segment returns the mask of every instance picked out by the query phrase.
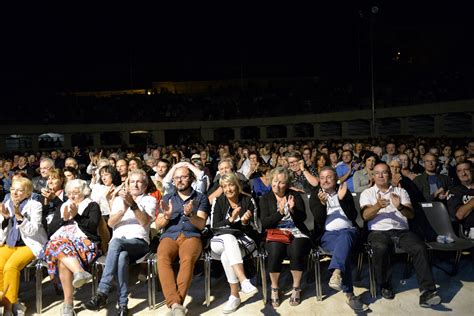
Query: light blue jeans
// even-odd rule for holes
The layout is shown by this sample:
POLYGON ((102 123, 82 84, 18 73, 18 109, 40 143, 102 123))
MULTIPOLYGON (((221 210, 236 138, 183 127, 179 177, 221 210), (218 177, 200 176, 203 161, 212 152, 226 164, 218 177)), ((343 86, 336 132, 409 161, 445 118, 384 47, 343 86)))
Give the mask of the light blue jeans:
POLYGON ((142 239, 136 239, 114 238, 109 244, 104 270, 98 288, 98 292, 105 295, 108 295, 111 289, 113 278, 115 275, 118 285, 118 302, 119 306, 126 306, 128 303, 128 293, 129 264, 134 263, 148 253, 149 249, 148 243, 142 239))

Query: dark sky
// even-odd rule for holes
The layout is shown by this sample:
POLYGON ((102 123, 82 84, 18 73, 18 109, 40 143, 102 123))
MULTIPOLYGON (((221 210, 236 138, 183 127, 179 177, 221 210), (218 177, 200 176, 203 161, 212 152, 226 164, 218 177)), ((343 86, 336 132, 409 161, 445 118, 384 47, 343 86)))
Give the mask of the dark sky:
POLYGON ((99 9, 94 2, 86 6, 63 6, 53 5, 33 7, 29 4, 14 8, 4 8, 0 12, 2 36, 0 84, 8 89, 36 89, 58 91, 95 90, 150 87, 152 81, 213 79, 249 77, 300 76, 329 76, 353 78, 361 68, 367 69, 369 28, 371 16, 370 9, 374 4, 380 8, 374 21, 376 63, 382 66, 390 64, 393 53, 401 49, 404 58, 407 54, 416 56, 416 62, 427 67, 459 68, 472 72, 473 30, 467 2, 459 4, 434 4, 430 1, 347 1, 329 6, 298 6, 289 2, 277 7, 273 2, 257 6, 252 3, 237 2, 203 7, 192 7, 184 2, 175 3, 173 7, 135 3, 126 7, 117 7, 113 3, 99 9))

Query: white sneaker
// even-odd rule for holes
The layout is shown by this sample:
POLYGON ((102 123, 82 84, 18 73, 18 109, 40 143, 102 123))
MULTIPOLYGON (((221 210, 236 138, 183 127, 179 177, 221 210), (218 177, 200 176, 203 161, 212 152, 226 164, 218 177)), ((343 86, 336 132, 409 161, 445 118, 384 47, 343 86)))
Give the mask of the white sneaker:
POLYGON ((254 294, 258 292, 258 289, 253 285, 252 284, 249 279, 245 279, 241 284, 241 288, 240 292, 247 295, 254 294))
POLYGON ((239 306, 241 302, 240 298, 238 298, 230 294, 228 302, 225 305, 222 311, 225 314, 233 313, 239 306))
POLYGON ((68 305, 64 304, 61 306, 60 315, 63 316, 75 316, 76 314, 72 305, 68 305))
POLYGON ((81 287, 92 280, 92 275, 86 271, 82 271, 78 272, 75 272, 73 276, 74 276, 73 283, 73 287, 75 288, 79 288, 81 287))
POLYGON ((22 302, 18 302, 12 306, 13 315, 23 316, 26 315, 26 306, 22 302))

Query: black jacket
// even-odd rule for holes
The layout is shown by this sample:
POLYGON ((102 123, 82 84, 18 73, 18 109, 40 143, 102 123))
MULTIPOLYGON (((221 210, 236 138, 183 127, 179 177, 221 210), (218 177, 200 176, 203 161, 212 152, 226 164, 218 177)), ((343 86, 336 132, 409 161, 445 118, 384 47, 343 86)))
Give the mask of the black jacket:
MULTIPOLYGON (((261 197, 259 202, 260 212, 260 217, 262 225, 262 230, 264 231, 269 228, 276 228, 277 226, 284 216, 277 209, 277 202, 275 194, 271 191, 261 197)), ((300 193, 292 190, 288 190, 285 195, 288 198, 289 195, 293 195, 295 199, 295 206, 292 213, 290 212, 291 217, 296 226, 301 232, 309 237, 312 235, 309 230, 304 223, 306 216, 306 212, 304 202, 300 195, 300 193)))
MULTIPOLYGON (((314 217, 315 229, 313 239, 314 243, 318 243, 325 231, 325 224, 327 216, 327 205, 323 205, 320 200, 317 193, 314 191, 310 198, 310 207, 314 217)), ((339 200, 339 203, 344 213, 349 220, 352 221, 352 225, 357 228, 358 226, 356 222, 357 215, 357 210, 354 204, 352 194, 348 189, 345 195, 342 200, 339 200)))
MULTIPOLYGON (((95 202, 91 202, 83 211, 82 215, 78 214, 73 218, 77 223, 79 227, 82 231, 86 235, 88 239, 94 242, 98 242, 101 240, 98 234, 98 225, 101 217, 101 213, 99 205, 95 202)), ((48 238, 62 226, 68 223, 70 221, 64 221, 61 217, 60 208, 56 208, 53 218, 51 222, 48 226, 47 233, 48 231, 48 238)))

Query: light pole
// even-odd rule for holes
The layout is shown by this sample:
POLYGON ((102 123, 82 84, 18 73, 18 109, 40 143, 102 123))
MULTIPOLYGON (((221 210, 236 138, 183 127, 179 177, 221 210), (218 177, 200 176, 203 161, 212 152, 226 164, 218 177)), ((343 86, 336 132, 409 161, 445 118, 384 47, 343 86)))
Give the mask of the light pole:
POLYGON ((370 74, 371 96, 371 107, 372 117, 371 136, 372 138, 376 136, 376 132, 375 109, 375 100, 374 65, 374 33, 375 15, 379 13, 379 8, 377 5, 373 5, 370 10, 369 25, 369 32, 370 66, 370 74))

